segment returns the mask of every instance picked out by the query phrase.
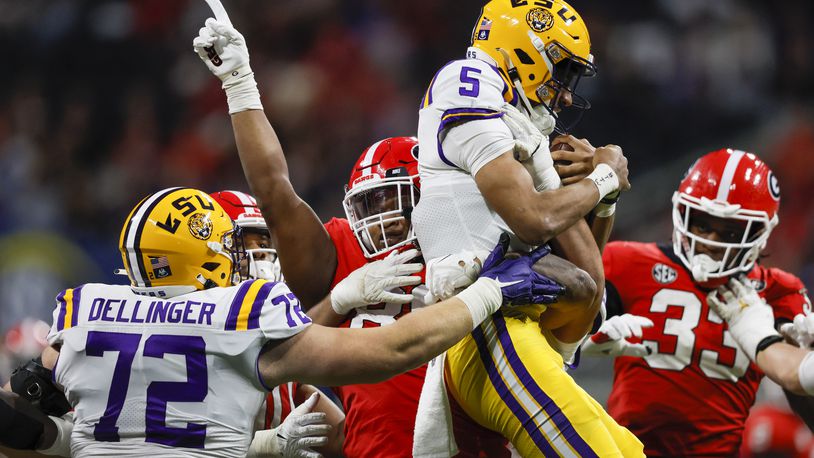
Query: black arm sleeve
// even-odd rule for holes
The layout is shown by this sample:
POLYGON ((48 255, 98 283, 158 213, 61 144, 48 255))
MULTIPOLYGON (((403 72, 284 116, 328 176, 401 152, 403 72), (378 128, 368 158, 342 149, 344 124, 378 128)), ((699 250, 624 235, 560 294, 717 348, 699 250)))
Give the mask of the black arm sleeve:
POLYGON ((606 279, 605 286, 606 296, 607 294, 606 303, 606 319, 614 316, 618 316, 624 314, 623 305, 619 294, 613 283, 606 279))
POLYGON ((24 413, 19 411, 9 403, 11 394, 0 389, 2 396, 0 396, 0 444, 13 449, 24 450, 34 450, 39 442, 43 434, 45 426, 38 420, 29 416, 24 413))

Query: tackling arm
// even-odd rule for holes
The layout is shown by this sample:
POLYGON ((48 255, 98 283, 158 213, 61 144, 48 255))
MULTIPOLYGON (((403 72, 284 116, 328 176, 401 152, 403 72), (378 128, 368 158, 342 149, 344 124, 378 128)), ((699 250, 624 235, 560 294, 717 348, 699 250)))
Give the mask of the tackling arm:
POLYGON ((808 396, 814 395, 814 355, 811 351, 793 346, 783 342, 777 342, 758 352, 755 361, 760 368, 770 379, 778 384, 785 390, 797 395, 808 396))
POLYGON ((445 350, 467 335, 473 328, 472 316, 465 303, 456 296, 440 303, 408 314, 388 326, 362 329, 332 328, 313 325, 301 333, 283 342, 268 344, 258 362, 259 369, 267 386, 274 386, 290 379, 296 379, 305 383, 334 386, 361 383, 376 383, 419 366, 445 350))

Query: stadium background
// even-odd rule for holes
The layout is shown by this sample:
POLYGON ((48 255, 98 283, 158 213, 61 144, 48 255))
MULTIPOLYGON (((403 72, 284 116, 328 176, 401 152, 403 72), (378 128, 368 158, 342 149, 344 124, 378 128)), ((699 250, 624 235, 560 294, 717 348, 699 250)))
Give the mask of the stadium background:
MULTIPOLYGON (((166 186, 185 185, 207 190, 248 189, 238 162, 222 89, 193 52, 191 42, 209 11, 202 0, 0 0, 0 237, 0 337, 0 383, 5 382, 14 363, 34 350, 35 318, 49 322, 55 294, 66 287, 90 281, 126 282, 111 273, 122 264, 116 246, 122 222, 137 199, 166 186)), ((685 169, 701 154, 726 145, 759 153, 775 169, 782 189, 781 224, 772 237, 765 262, 799 274, 808 286, 814 285, 813 201, 814 104, 814 4, 808 1, 658 0, 599 2, 573 0, 591 32, 599 74, 578 88, 594 105, 574 132, 595 144, 621 144, 629 160, 633 189, 621 200, 613 238, 661 242, 670 238, 670 197, 685 169)), ((246 36, 265 108, 284 145, 294 186, 324 219, 342 214, 342 192, 352 164, 364 148, 381 137, 414 134, 418 102, 435 70, 448 61, 463 56, 481 3, 477 1, 397 0, 282 0, 271 2, 224 0, 235 25, 246 36)), ((577 376, 603 403, 610 386, 609 363, 587 358, 577 376)))

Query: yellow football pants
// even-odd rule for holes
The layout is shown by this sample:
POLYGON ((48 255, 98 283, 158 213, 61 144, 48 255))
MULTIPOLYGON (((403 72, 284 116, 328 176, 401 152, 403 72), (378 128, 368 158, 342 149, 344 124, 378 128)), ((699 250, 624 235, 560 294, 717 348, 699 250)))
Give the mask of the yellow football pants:
POLYGON ((598 403, 585 392, 564 370, 562 357, 548 344, 536 321, 523 317, 505 317, 499 311, 485 322, 469 336, 447 351, 445 377, 449 391, 469 417, 484 427, 496 431, 508 439, 523 457, 644 457, 642 443, 625 428, 617 424, 598 403))

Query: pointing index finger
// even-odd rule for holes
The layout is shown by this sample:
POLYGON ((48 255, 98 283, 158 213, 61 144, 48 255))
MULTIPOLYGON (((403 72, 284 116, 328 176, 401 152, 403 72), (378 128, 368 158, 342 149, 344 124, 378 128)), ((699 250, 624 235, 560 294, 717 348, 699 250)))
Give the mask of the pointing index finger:
POLYGON ((223 23, 227 24, 231 26, 232 24, 226 11, 220 0, 205 0, 206 2, 212 10, 215 16, 215 19, 223 23))

